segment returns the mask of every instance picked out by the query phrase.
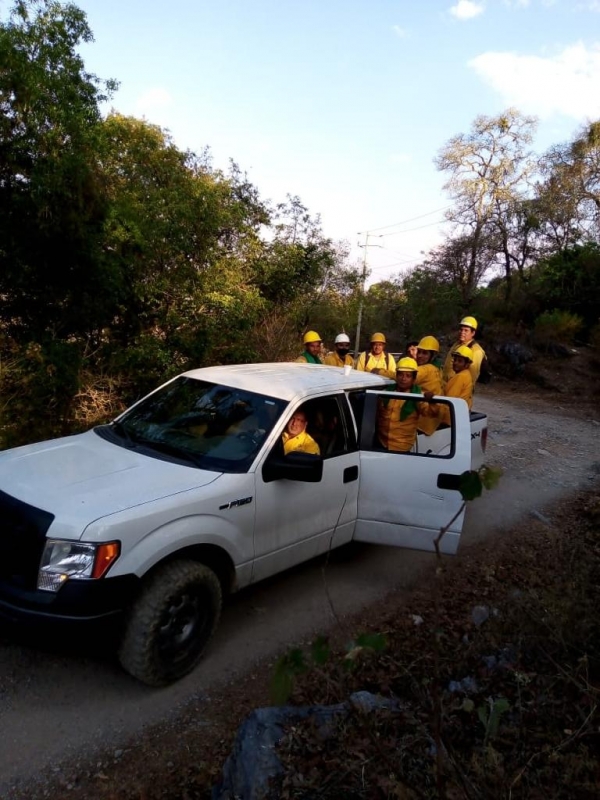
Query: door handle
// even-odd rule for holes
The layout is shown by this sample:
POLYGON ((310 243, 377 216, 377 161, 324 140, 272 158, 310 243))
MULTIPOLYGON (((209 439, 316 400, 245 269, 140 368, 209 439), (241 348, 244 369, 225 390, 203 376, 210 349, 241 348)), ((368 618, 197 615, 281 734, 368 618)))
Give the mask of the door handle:
POLYGON ((358 479, 358 465, 354 465, 344 469, 343 478, 343 482, 346 483, 354 481, 358 479))

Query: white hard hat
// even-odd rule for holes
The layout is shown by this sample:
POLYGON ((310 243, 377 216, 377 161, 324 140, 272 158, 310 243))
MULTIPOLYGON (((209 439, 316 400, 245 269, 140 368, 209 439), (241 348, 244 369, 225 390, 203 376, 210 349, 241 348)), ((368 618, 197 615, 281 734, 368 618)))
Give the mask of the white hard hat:
POLYGON ((350 339, 348 335, 344 333, 341 333, 335 337, 335 344, 342 343, 350 343, 350 339))

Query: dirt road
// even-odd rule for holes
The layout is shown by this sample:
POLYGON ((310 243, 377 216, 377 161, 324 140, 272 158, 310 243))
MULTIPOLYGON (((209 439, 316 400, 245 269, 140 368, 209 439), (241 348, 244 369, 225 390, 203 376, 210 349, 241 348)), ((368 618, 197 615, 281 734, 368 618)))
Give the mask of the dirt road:
MULTIPOLYGON (((332 625, 332 615, 323 584, 321 563, 311 563, 243 592, 232 599, 225 610, 222 624, 205 660, 195 672, 176 685, 159 691, 145 688, 120 671, 112 661, 19 646, 0 630, 0 799, 16 797, 23 782, 60 768, 59 764, 93 752, 96 747, 110 745, 118 753, 123 741, 148 725, 175 717, 191 702, 205 696, 254 665, 259 660, 332 625)), ((462 549, 529 514, 544 515, 544 505, 587 484, 600 473, 600 419, 572 417, 568 407, 530 401, 525 405, 488 389, 479 394, 474 407, 490 416, 487 463, 502 467, 505 472, 500 487, 468 507, 462 549)), ((327 587, 339 616, 354 612, 377 600, 393 588, 413 586, 432 565, 431 555, 374 547, 366 547, 348 560, 330 563, 327 570, 327 587)))

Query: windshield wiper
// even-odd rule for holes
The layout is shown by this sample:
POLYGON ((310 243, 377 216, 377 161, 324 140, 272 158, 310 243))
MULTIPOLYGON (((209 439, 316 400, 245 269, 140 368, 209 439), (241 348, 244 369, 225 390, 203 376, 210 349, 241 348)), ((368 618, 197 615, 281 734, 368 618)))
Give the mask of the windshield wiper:
POLYGON ((132 433, 125 425, 122 421, 114 421, 111 426, 114 431, 123 439, 124 439, 127 446, 132 448, 136 446, 139 442, 139 438, 132 433))
POLYGON ((165 442, 161 440, 159 441, 148 439, 144 439, 139 442, 144 446, 174 456, 180 460, 193 464, 194 466, 201 467, 201 462, 200 458, 196 458, 192 455, 176 446, 165 442))

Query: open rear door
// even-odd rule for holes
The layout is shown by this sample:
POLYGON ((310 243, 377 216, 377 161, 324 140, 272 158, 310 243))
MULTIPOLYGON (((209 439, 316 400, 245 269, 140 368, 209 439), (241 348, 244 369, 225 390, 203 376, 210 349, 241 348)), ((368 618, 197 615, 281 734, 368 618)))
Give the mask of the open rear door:
POLYGON ((464 400, 436 399, 436 403, 449 405, 451 424, 436 433, 437 438, 445 431, 448 439, 439 456, 432 452, 416 452, 416 445, 410 453, 393 452, 383 449, 377 435, 377 416, 378 404, 387 399, 415 399, 415 395, 409 395, 396 392, 372 392, 368 391, 364 406, 360 440, 360 479, 357 522, 354 535, 355 540, 434 552, 434 541, 441 529, 454 520, 440 542, 440 552, 455 555, 459 543, 465 512, 458 513, 463 503, 458 487, 459 476, 471 468, 471 443, 468 407, 464 400))

